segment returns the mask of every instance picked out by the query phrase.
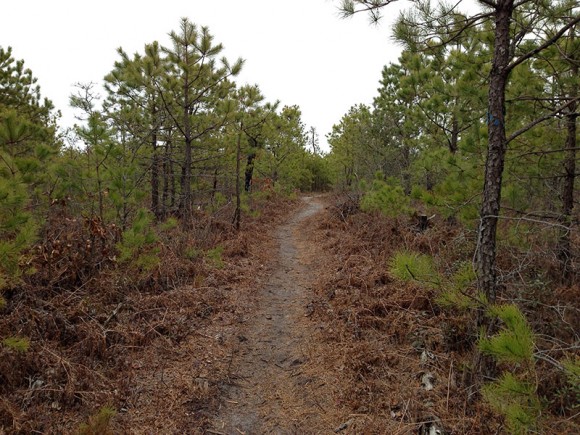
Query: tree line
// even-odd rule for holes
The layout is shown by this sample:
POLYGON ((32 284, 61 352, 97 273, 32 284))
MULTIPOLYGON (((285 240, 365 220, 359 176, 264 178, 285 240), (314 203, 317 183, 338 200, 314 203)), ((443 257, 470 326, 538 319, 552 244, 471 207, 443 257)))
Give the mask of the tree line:
POLYGON ((233 62, 222 56, 223 46, 215 41, 209 29, 182 18, 178 29, 169 33, 169 44, 165 46, 156 41, 144 45, 143 51, 130 55, 119 47, 118 59, 101 83, 78 83, 69 101, 76 113, 77 123, 68 132, 58 128, 59 114, 48 99, 42 99, 37 80, 21 60, 14 59, 11 48, 0 48, 0 186, 1 206, 0 248, 2 287, 9 288, 17 284, 25 269, 21 257, 40 237, 51 205, 66 202, 75 217, 98 221, 100 226, 115 225, 122 233, 144 216, 153 223, 175 217, 185 229, 193 225, 199 212, 210 212, 233 205, 232 224, 239 229, 241 216, 256 179, 261 188, 286 193, 323 187, 329 183, 319 149, 310 146, 313 138, 302 121, 300 108, 296 105, 281 107, 279 102, 267 102, 257 85, 239 86, 234 80, 245 64, 241 58, 233 62))
MULTIPOLYGON (((470 276, 450 298, 455 306, 471 306, 476 312, 480 352, 475 370, 480 376, 498 380, 487 390, 490 401, 504 413, 514 434, 531 429, 534 419, 531 403, 537 404, 531 371, 498 377, 496 362, 508 361, 533 368, 535 356, 533 335, 513 300, 525 299, 538 281, 573 287, 578 282, 577 209, 577 159, 580 44, 578 40, 580 6, 576 0, 480 0, 478 12, 462 13, 463 1, 449 3, 414 0, 410 9, 400 14, 394 26, 394 39, 404 47, 398 60, 384 67, 378 94, 371 105, 354 105, 329 134, 331 150, 328 159, 336 184, 362 192, 361 207, 396 216, 412 212, 422 214, 425 221, 440 215, 451 225, 465 225, 472 237, 473 257, 466 269, 446 271, 470 276), (524 406, 513 391, 520 391, 529 401, 524 406), (515 257, 516 268, 505 259, 515 257), (541 256, 545 267, 537 268, 541 256), (524 285, 518 294, 512 288, 524 285)), ((380 21, 382 12, 398 0, 342 0, 339 5, 345 18, 360 13, 368 14, 372 22, 380 21)), ((395 274, 418 277, 410 269, 421 270, 420 256, 401 253, 395 274)))

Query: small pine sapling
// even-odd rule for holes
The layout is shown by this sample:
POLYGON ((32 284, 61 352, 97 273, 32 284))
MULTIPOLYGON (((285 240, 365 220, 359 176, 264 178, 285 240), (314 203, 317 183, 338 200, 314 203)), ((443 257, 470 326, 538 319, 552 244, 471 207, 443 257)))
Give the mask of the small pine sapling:
POLYGON ((116 415, 116 410, 109 406, 105 406, 100 409, 98 413, 90 417, 87 423, 83 423, 79 428, 79 435, 111 435, 114 433, 110 427, 110 423, 112 418, 116 415))
POLYGON ((22 337, 8 337, 2 340, 2 344, 6 347, 20 353, 24 353, 28 351, 30 347, 30 342, 28 338, 22 337))
POLYGON ((153 217, 147 210, 141 209, 138 212, 131 227, 122 233, 122 239, 117 245, 119 252, 119 263, 126 265, 135 270, 141 275, 151 271, 158 266, 160 261, 158 255, 160 250, 157 241, 157 237, 152 227, 153 217))
POLYGON ((491 306, 488 310, 488 315, 496 317, 502 321, 503 325, 500 331, 492 337, 481 337, 479 341, 479 347, 482 352, 495 358, 498 362, 510 365, 510 371, 504 371, 499 379, 483 387, 482 394, 486 401, 497 411, 503 415, 510 433, 517 434, 522 434, 534 429, 540 416, 541 406, 537 393, 535 369, 533 357, 534 341, 533 333, 524 315, 517 306, 511 304, 491 306))
POLYGON ((439 275, 435 269, 432 258, 426 255, 408 251, 400 251, 395 254, 391 260, 389 266, 389 270, 391 274, 403 281, 415 281, 421 285, 439 288, 441 285, 441 280, 439 275))

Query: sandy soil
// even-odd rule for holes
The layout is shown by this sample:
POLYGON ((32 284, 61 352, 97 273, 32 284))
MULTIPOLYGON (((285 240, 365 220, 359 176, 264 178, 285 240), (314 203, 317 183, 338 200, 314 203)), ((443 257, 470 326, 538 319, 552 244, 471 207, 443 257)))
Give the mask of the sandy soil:
POLYGON ((317 328, 309 318, 312 313, 311 290, 315 275, 312 240, 308 239, 307 227, 311 217, 323 209, 320 199, 313 197, 303 197, 304 205, 275 233, 275 241, 278 245, 279 254, 263 287, 258 294, 258 308, 237 336, 239 346, 234 351, 231 369, 231 383, 224 391, 226 397, 209 433, 224 434, 272 433, 279 434, 308 433, 330 433, 339 425, 334 419, 332 386, 328 382, 328 375, 318 364, 316 340, 312 339, 317 328))

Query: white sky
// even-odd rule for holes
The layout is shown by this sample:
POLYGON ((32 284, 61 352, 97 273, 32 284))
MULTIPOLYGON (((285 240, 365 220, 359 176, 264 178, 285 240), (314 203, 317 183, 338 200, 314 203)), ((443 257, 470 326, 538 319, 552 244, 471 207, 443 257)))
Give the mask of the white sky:
POLYGON ((74 0, 13 0, 2 3, 0 25, 0 47, 12 46, 15 59, 22 59, 38 79, 43 97, 48 97, 63 114, 61 125, 73 125, 74 119, 67 102, 76 82, 100 84, 118 58, 115 48, 122 47, 127 53, 142 52, 145 44, 155 40, 168 44, 167 34, 172 30, 178 30, 180 17, 187 17, 196 24, 208 26, 216 41, 225 45, 224 55, 232 61, 240 57, 246 59, 245 67, 236 82, 258 84, 268 101, 280 100, 282 105, 298 105, 302 110, 304 124, 317 128, 322 146, 326 145, 325 136, 353 104, 371 103, 379 84, 382 67, 399 56, 400 48, 390 38, 390 24, 397 14, 393 5, 388 8, 388 14, 379 26, 370 25, 368 17, 362 14, 346 20, 339 17, 337 9, 340 0, 100 0, 93 2, 74 0))

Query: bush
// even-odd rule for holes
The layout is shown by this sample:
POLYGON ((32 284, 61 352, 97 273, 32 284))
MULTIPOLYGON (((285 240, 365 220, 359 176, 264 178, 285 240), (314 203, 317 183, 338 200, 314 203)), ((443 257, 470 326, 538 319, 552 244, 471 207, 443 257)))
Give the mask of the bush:
POLYGON ((405 193, 402 187, 394 180, 390 180, 387 182, 381 180, 375 179, 369 191, 363 197, 361 203, 361 209, 365 211, 379 211, 388 216, 395 217, 405 213, 410 213, 410 198, 405 193))
POLYGON ((116 411, 112 407, 106 406, 100 409, 98 413, 90 417, 88 423, 82 424, 79 429, 79 435, 106 435, 113 434, 113 431, 109 427, 111 419, 116 415, 116 411))

